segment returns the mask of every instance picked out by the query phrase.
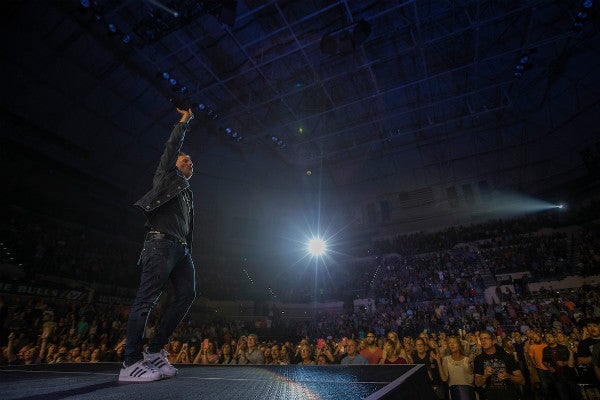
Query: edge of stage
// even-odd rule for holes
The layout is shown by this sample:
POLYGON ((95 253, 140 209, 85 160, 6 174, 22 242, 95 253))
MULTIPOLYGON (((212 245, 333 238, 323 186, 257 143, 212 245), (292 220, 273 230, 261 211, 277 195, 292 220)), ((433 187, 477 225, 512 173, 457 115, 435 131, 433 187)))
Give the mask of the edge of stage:
POLYGON ((195 399, 204 398, 244 400, 249 399, 269 400, 274 399, 392 399, 431 400, 433 395, 428 382, 426 367, 421 365, 378 365, 356 366, 329 365, 325 366, 280 365, 177 365, 179 373, 176 378, 141 384, 117 382, 120 363, 63 363, 25 366, 0 366, 0 398, 7 400, 110 399, 146 400, 151 399, 195 399))

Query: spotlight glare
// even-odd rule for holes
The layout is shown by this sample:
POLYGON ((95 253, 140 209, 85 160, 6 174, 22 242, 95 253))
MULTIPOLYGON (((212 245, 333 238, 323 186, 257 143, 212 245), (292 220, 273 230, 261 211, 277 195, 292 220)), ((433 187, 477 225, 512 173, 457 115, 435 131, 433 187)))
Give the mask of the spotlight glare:
POLYGON ((313 238, 315 239, 312 239, 308 242, 307 249, 310 254, 314 256, 319 256, 324 254, 326 250, 326 244, 322 239, 318 238, 313 238))

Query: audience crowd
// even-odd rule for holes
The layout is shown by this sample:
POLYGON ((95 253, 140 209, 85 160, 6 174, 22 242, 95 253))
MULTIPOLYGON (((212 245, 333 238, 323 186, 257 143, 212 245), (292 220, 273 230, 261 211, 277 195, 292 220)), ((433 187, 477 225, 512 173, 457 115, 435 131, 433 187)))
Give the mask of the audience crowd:
MULTIPOLYGON (((513 220, 452 228, 443 231, 400 236, 391 241, 374 243, 380 256, 364 265, 357 264, 337 273, 338 288, 326 284, 319 300, 340 296, 344 290, 355 289, 374 300, 366 306, 350 307, 338 312, 319 312, 307 318, 286 318, 273 309, 267 311, 268 325, 217 317, 194 310, 178 328, 166 349, 173 364, 300 364, 304 365, 425 364, 432 393, 440 399, 473 399, 476 394, 482 399, 569 399, 600 398, 597 390, 600 374, 600 289, 592 286, 530 293, 518 284, 507 293, 499 292, 499 302, 488 304, 481 295, 486 286, 483 274, 529 272, 532 279, 559 279, 570 274, 589 275, 600 270, 599 224, 581 223, 576 230, 563 229, 573 221, 557 221, 546 213, 513 220)), ((129 303, 119 304, 0 293, 0 365, 122 361, 129 303)), ((91 233, 45 224, 20 216, 11 220, 10 229, 3 232, 3 244, 16 250, 10 255, 27 263, 25 278, 37 275, 63 275, 93 285, 107 279, 125 282, 135 280, 124 266, 136 255, 124 240, 116 252, 113 243, 102 245, 101 235, 94 236, 96 247, 89 246, 91 233)), ((280 294, 286 300, 312 301, 308 290, 293 286, 280 294)), ((215 279, 229 282, 227 295, 242 296, 243 281, 230 281, 213 272, 215 279)), ((151 318, 146 329, 146 340, 153 337, 155 322, 151 318)), ((587 208, 586 221, 593 221, 587 208)), ((4 282, 13 277, 2 276, 4 282)), ((224 288, 212 281, 215 288, 224 288)))

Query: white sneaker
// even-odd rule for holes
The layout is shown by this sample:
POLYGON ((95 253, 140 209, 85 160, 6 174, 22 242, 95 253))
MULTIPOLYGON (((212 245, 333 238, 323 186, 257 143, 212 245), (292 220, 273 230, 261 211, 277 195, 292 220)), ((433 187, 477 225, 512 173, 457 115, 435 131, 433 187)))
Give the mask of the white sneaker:
POLYGON ((174 366, 169 363, 168 357, 169 353, 163 349, 157 353, 149 353, 146 349, 143 353, 144 359, 151 364, 154 368, 158 369, 164 378, 169 378, 173 377, 177 374, 178 370, 174 366))
POLYGON ((162 373, 151 364, 144 359, 126 367, 124 363, 119 374, 119 382, 147 382, 156 381, 162 379, 162 373))

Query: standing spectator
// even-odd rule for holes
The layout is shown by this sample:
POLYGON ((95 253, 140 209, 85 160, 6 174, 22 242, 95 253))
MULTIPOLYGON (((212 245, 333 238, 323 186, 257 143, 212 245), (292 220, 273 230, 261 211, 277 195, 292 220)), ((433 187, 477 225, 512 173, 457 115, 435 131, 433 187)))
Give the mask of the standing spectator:
POLYGON ((129 315, 127 326, 125 358, 119 376, 119 381, 132 382, 147 382, 175 376, 178 370, 171 365, 164 347, 168 342, 169 338, 187 313, 196 296, 194 265, 191 256, 191 248, 193 232, 193 199, 188 181, 193 173, 193 164, 189 156, 181 151, 190 120, 194 117, 191 109, 186 110, 176 109, 181 116, 171 133, 154 176, 152 189, 135 204, 144 211, 147 218, 146 226, 148 230, 139 262, 142 266, 140 284, 129 315), (143 352, 146 321, 168 281, 171 281, 174 291, 174 300, 168 304, 152 340, 143 352))
POLYGON ((547 345, 543 350, 543 357, 542 361, 551 373, 551 382, 556 390, 557 395, 559 400, 578 399, 578 390, 574 368, 575 363, 574 358, 574 349, 558 343, 553 333, 547 331, 545 338, 547 345))
POLYGON ((474 355, 467 357, 462 352, 462 345, 459 339, 452 336, 448 338, 448 346, 451 354, 442 358, 441 354, 436 355, 441 376, 443 381, 448 383, 452 400, 475 400, 476 396, 475 389, 473 385, 474 378, 473 373, 473 363, 474 355))
POLYGON ((592 348, 598 343, 600 343, 600 328, 597 320, 591 319, 586 322, 586 325, 583 330, 585 335, 587 332, 588 337, 581 340, 577 348, 577 368, 579 376, 579 382, 587 384, 597 384, 598 382, 594 370, 594 366, 592 363, 592 348))
POLYGON ((543 350, 547 345, 542 342, 542 338, 540 333, 534 330, 531 334, 531 338, 532 342, 529 347, 528 353, 533 365, 537 372, 540 381, 542 398, 548 398, 549 389, 551 384, 551 373, 542 361, 543 355, 543 350))
POLYGON ((480 339, 483 352, 479 355, 475 357, 474 364, 475 386, 483 388, 486 400, 519 400, 519 392, 515 385, 523 385, 525 380, 512 355, 507 354, 503 349, 495 346, 495 339, 493 334, 487 330, 480 333, 480 339))
POLYGON ((380 359, 382 358, 382 349, 377 345, 376 336, 372 331, 368 331, 366 335, 366 347, 359 353, 364 357, 368 359, 370 364, 378 364, 380 359))
POLYGON ((357 344, 356 340, 352 339, 348 339, 346 347, 346 351, 347 355, 341 360, 341 365, 368 365, 369 363, 368 359, 361 355, 357 353, 357 344))

